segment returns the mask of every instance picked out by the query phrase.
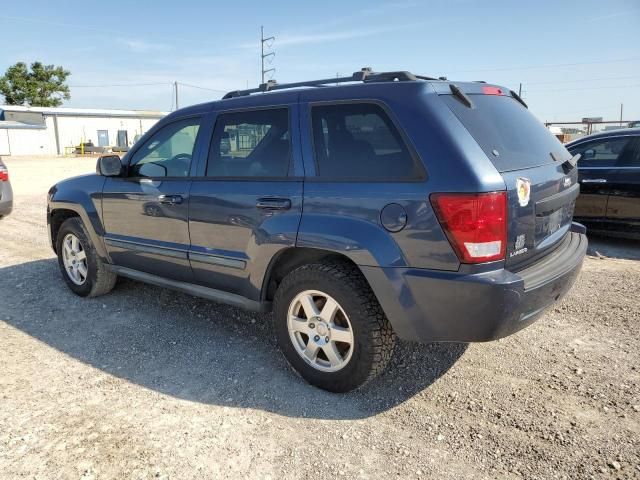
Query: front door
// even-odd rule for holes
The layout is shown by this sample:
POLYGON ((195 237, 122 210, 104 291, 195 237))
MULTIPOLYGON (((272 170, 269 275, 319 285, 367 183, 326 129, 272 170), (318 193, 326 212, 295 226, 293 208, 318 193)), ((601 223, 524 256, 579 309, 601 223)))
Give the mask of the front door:
POLYGON ((188 259, 189 239, 188 223, 189 193, 191 182, 191 170, 195 165, 197 138, 201 121, 201 117, 190 117, 175 121, 162 127, 141 146, 132 153, 125 177, 107 177, 103 192, 103 215, 105 231, 105 242, 112 261, 117 265, 181 281, 192 281, 192 275, 188 259))
POLYGON ((206 164, 201 173, 201 178, 194 179, 190 195, 189 227, 191 239, 190 259, 195 279, 197 283, 258 300, 263 276, 269 261, 281 250, 295 245, 302 209, 302 177, 299 142, 296 125, 297 105, 286 105, 264 109, 221 113, 217 115, 206 164))

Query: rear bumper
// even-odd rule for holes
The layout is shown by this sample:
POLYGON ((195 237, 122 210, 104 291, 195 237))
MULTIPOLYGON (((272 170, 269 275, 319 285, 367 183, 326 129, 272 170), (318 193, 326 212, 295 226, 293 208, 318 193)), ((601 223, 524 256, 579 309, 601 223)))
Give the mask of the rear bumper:
POLYGON ((503 269, 473 274, 404 268, 361 267, 378 298, 397 335, 406 340, 426 342, 443 341, 466 342, 477 342, 494 340, 507 336, 533 323, 548 307, 561 298, 570 290, 579 273, 587 248, 587 238, 577 225, 557 249, 539 262, 516 273, 503 269))
POLYGON ((0 218, 1 218, 10 214, 13 208, 13 201, 10 199, 2 199, 4 200, 0 200, 0 218))

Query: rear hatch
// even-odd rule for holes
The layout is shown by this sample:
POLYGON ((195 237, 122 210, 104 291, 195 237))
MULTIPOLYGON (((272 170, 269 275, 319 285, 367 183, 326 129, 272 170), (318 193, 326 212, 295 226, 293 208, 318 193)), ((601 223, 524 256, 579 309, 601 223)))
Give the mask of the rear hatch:
POLYGON ((577 181, 577 170, 569 162, 571 155, 548 129, 532 114, 515 93, 503 88, 479 83, 439 84, 436 89, 443 100, 473 137, 502 176, 507 187, 507 208, 508 218, 507 233, 506 266, 515 271, 524 267, 551 252, 562 240, 570 230, 576 198, 579 192, 577 181))

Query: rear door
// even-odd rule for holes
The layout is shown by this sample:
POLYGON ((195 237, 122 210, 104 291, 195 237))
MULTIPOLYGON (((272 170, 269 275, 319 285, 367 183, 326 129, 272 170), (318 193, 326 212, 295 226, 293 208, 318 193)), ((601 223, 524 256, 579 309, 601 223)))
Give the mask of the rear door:
POLYGON ((632 137, 620 136, 613 136, 584 142, 570 147, 571 154, 581 154, 578 164, 579 170, 579 181, 581 185, 581 194, 577 203, 575 216, 591 220, 604 220, 607 216, 608 206, 613 181, 616 174, 616 167, 619 158, 624 151, 628 149, 632 137))
POLYGON ((189 191, 191 184, 191 172, 198 154, 197 141, 201 123, 200 115, 174 121, 164 126, 133 152, 126 175, 122 177, 106 177, 102 205, 106 247, 113 262, 117 265, 181 281, 192 281, 192 274, 188 258, 188 251, 190 243, 188 227, 189 191))
POLYGON ((303 174, 300 153, 297 103, 255 109, 218 112, 208 150, 207 158, 192 185, 190 199, 189 225, 191 244, 189 255, 196 283, 233 293, 257 300, 262 287, 261 283, 269 261, 281 250, 295 245, 302 209, 303 174))
POLYGON ((506 265, 515 270, 522 268, 548 253, 559 244, 570 229, 576 198, 579 192, 577 168, 571 168, 567 162, 572 156, 538 119, 507 90, 498 87, 479 84, 464 84, 465 95, 454 94, 455 87, 440 97, 449 107, 478 143, 505 181, 508 200, 508 219, 506 265))
POLYGON ((620 222, 627 225, 628 229, 640 234, 640 137, 629 137, 629 141, 617 159, 609 183, 610 192, 607 208, 607 219, 613 221, 620 222))

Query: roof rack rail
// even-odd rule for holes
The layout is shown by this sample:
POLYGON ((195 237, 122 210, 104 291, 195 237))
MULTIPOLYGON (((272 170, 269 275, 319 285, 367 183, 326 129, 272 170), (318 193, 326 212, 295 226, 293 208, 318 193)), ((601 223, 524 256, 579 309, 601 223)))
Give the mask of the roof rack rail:
POLYGON ((250 95, 250 94, 292 88, 308 86, 317 86, 319 87, 334 84, 352 82, 374 82, 397 81, 436 80, 436 78, 412 74, 411 72, 406 71, 384 72, 373 72, 369 66, 346 77, 338 77, 283 84, 279 84, 274 80, 270 80, 266 83, 260 84, 257 88, 242 90, 231 91, 222 97, 224 99, 250 95))

